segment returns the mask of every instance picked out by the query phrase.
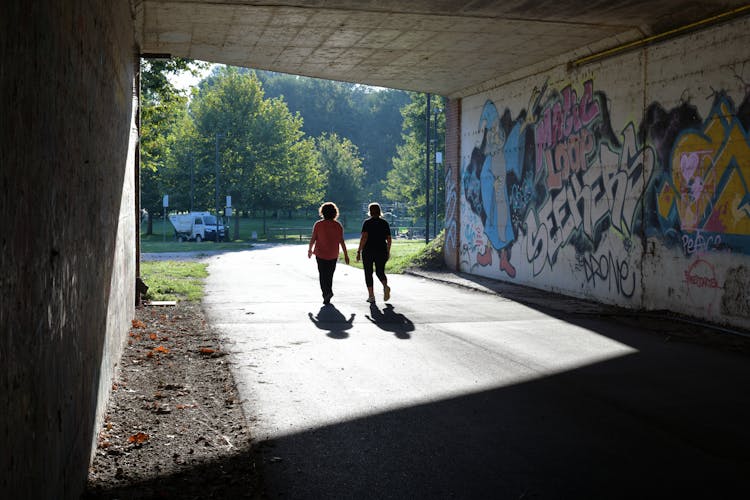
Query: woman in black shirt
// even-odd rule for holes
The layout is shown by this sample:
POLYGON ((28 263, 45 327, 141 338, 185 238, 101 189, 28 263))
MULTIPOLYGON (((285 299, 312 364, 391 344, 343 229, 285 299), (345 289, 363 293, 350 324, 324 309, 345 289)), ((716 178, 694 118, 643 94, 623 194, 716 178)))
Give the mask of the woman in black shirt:
POLYGON ((367 301, 371 303, 375 302, 373 287, 373 265, 376 275, 383 285, 384 293, 384 301, 388 301, 390 297, 390 290, 385 273, 385 264, 389 257, 392 240, 390 227, 387 221, 381 217, 381 209, 379 203, 371 203, 368 207, 370 217, 364 221, 361 232, 361 237, 356 257, 357 262, 362 258, 368 295, 367 301))

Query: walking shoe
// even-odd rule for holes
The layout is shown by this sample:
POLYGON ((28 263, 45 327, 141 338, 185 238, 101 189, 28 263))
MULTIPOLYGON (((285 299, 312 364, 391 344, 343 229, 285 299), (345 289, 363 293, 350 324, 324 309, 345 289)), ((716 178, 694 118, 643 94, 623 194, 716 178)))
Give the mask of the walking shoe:
POLYGON ((374 296, 370 296, 369 298, 368 296, 367 302, 371 303, 375 303, 376 301, 375 297, 374 296))
POLYGON ((384 301, 388 301, 390 298, 390 288, 388 285, 384 285, 384 301))

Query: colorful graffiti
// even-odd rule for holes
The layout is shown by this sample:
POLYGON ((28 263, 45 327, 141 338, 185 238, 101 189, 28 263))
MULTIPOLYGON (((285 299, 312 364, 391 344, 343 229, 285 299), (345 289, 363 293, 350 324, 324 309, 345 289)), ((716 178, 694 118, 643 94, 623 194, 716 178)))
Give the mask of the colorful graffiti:
MULTIPOLYGON (((482 141, 473 151, 463 175, 463 191, 470 209, 481 221, 483 238, 475 239, 476 265, 487 266, 492 263, 493 251, 499 255, 499 268, 510 277, 515 277, 515 268, 509 261, 510 249, 520 234, 524 237, 524 254, 535 276, 554 266, 560 249, 573 244, 578 255, 596 252, 608 231, 615 230, 623 240, 623 247, 629 250, 644 187, 654 170, 655 154, 651 149, 639 147, 634 125, 628 125, 618 137, 613 133, 603 93, 594 91, 593 81, 586 81, 580 97, 570 85, 559 92, 547 92, 546 86, 537 94, 529 120, 525 109, 514 119, 508 109, 500 116, 493 103, 488 101, 483 108, 479 126, 482 141)), ((578 260, 590 264, 582 267, 593 284, 602 281, 603 267, 585 259, 578 260)), ((616 285, 617 289, 626 296, 632 294, 631 287, 616 285)), ((618 274, 606 272, 607 280, 618 274)))
POLYGON ((579 101, 576 93, 570 85, 562 90, 559 97, 553 96, 544 107, 540 117, 535 126, 536 144, 536 170, 539 171, 546 166, 547 170, 547 185, 549 189, 561 188, 564 180, 572 172, 584 170, 586 158, 594 151, 595 139, 591 131, 593 122, 602 117, 602 106, 594 98, 592 81, 586 81, 584 85, 584 93, 579 101))
MULTIPOLYGON (((648 124, 646 131, 655 142, 662 144, 663 171, 651 187, 655 218, 653 226, 648 228, 650 234, 665 235, 668 241, 681 245, 686 255, 710 251, 728 251, 750 254, 750 140, 746 113, 739 112, 730 98, 722 92, 715 96, 713 105, 707 118, 702 122, 697 119, 697 112, 687 114, 681 109, 658 113, 661 119, 648 124), (690 121, 677 131, 664 131, 663 122, 681 116, 688 116, 690 121)), ((740 109, 747 106, 747 97, 740 109)))
MULTIPOLYGON (((463 214, 461 261, 469 270, 492 269, 514 279, 519 264, 524 264, 527 279, 555 269, 562 248, 573 248, 576 260, 564 266, 581 279, 581 287, 605 288, 625 298, 632 298, 638 289, 640 253, 649 237, 680 248, 686 257, 696 258, 708 252, 735 252, 750 255, 750 93, 738 108, 725 93, 718 93, 707 119, 702 119, 694 106, 684 103, 669 112, 656 103, 649 107, 640 126, 629 122, 616 134, 610 120, 607 96, 589 80, 576 88, 570 84, 558 92, 544 87, 533 92, 529 108, 514 113, 506 107, 500 112, 493 101, 484 102, 476 131, 477 142, 461 172, 461 203, 468 208, 463 214), (521 249, 511 264, 511 251, 516 244, 521 249)), ((685 272, 685 285, 694 292, 714 283, 701 274, 705 260, 697 260, 700 264, 685 272)))
POLYGON ((445 214, 445 242, 444 249, 446 261, 454 262, 458 246, 458 231, 457 233, 458 224, 457 220, 458 216, 458 203, 456 171, 454 167, 448 165, 445 174, 445 191, 446 195, 445 214))
POLYGON ((486 101, 481 115, 479 130, 482 136, 482 141, 472 152, 471 159, 464 171, 462 179, 463 191, 471 211, 481 219, 483 237, 475 239, 475 245, 482 248, 476 253, 476 264, 483 266, 493 265, 493 255, 498 255, 498 268, 512 278, 517 274, 515 268, 510 262, 510 251, 517 234, 513 223, 511 202, 512 194, 509 184, 510 177, 520 178, 523 165, 524 137, 522 133, 523 117, 511 120, 508 110, 503 117, 499 115, 495 106, 491 101, 486 101))
POLYGON ((607 231, 614 228, 626 241, 625 245, 628 249, 637 222, 636 217, 643 188, 653 172, 655 155, 651 148, 638 148, 633 126, 629 125, 622 132, 622 144, 618 153, 605 144, 598 146, 598 154, 590 156, 578 172, 571 172, 563 180, 561 189, 549 191, 549 196, 545 203, 530 210, 525 220, 526 236, 526 255, 535 276, 542 272, 547 265, 553 266, 559 249, 569 243, 575 244, 579 253, 597 250, 607 231))

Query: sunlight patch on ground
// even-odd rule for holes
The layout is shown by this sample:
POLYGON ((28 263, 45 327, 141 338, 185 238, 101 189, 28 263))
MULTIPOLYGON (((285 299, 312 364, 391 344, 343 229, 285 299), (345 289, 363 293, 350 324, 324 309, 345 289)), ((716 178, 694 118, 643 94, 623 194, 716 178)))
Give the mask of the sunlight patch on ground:
POLYGON ((568 323, 561 332, 559 319, 530 321, 510 321, 503 324, 502 332, 498 332, 497 323, 478 323, 417 325, 412 340, 397 344, 389 337, 355 322, 346 341, 333 341, 322 344, 302 337, 285 345, 273 345, 275 327, 267 324, 268 342, 261 352, 254 350, 254 357, 261 357, 262 374, 246 381, 254 400, 249 406, 266 410, 257 425, 261 427, 263 435, 274 438, 406 408, 458 398, 542 379, 590 365, 636 353, 635 349, 589 330, 568 323), (448 335, 447 344, 435 345, 424 339, 432 335, 448 335), (471 333, 450 334, 457 326, 471 333))

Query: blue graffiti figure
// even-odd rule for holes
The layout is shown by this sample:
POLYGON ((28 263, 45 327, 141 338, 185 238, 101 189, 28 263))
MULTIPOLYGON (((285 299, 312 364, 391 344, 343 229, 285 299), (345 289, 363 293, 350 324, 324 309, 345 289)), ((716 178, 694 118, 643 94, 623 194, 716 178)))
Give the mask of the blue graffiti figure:
MULTIPOLYGON (((510 172, 515 173, 518 179, 522 176, 523 148, 520 143, 521 133, 521 121, 516 122, 506 134, 495 106, 491 101, 486 101, 480 120, 480 126, 483 136, 481 145, 474 148, 462 180, 466 198, 470 207, 481 219, 488 242, 500 257, 499 268, 512 278, 516 276, 516 271, 510 262, 510 249, 516 237, 513 227, 510 199, 511 194, 507 177, 510 172)), ((492 252, 487 247, 483 253, 478 253, 476 258, 479 265, 486 266, 492 264, 492 252)))

